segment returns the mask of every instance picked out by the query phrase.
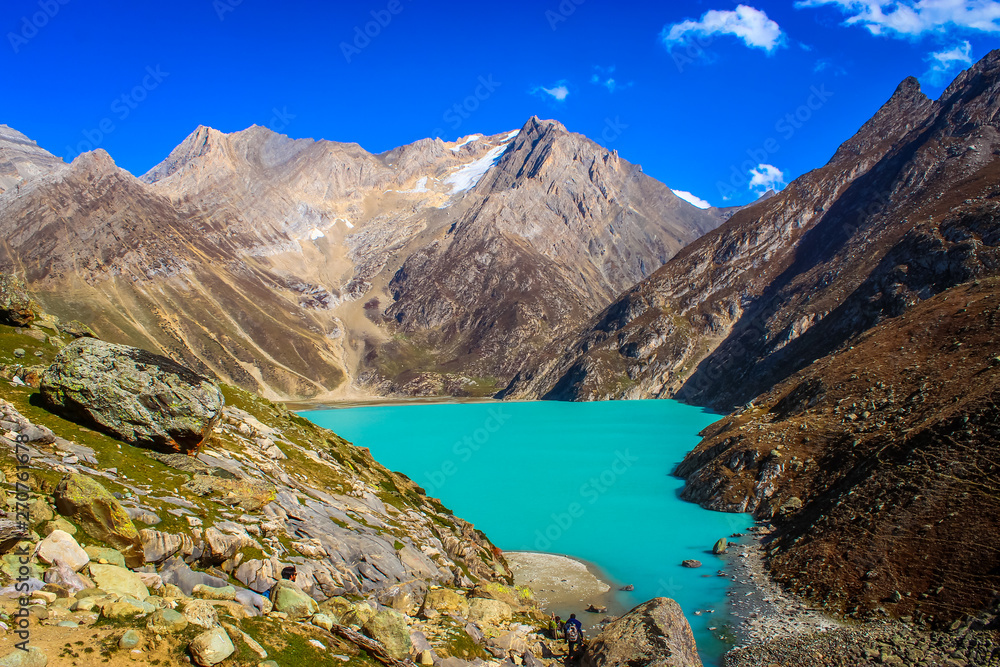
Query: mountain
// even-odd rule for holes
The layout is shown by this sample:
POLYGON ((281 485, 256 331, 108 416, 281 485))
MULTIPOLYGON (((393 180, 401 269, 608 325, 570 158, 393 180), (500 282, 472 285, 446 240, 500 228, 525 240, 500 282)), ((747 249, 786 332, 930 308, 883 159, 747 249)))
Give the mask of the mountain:
POLYGON ((515 362, 584 321, 695 238, 721 224, 724 213, 694 208, 620 157, 555 122, 532 118, 518 131, 450 143, 427 139, 374 156, 355 144, 289 138, 257 126, 229 135, 201 126, 161 163, 139 179, 116 167, 103 150, 83 155, 67 166, 12 130, 0 134, 0 166, 18 179, 17 196, 0 195, 0 226, 9 242, 0 253, 0 270, 21 272, 45 308, 61 317, 91 322, 101 337, 165 353, 202 372, 275 398, 330 397, 370 393, 492 394, 512 377, 515 362))
POLYGON ((11 190, 17 195, 21 183, 47 174, 65 166, 62 160, 41 148, 27 137, 6 125, 0 125, 0 196, 11 190))
MULTIPOLYGON (((872 617, 883 607, 895 615, 944 625, 990 605, 1000 585, 1000 494, 1000 469, 996 457, 1000 423, 1000 354, 995 333, 1000 319, 1000 278, 990 277, 956 286, 930 298, 862 335, 852 346, 822 358, 754 400, 753 405, 707 428, 703 442, 686 457, 676 472, 688 479, 682 497, 714 510, 749 512, 779 526, 768 546, 771 573, 793 590, 851 617, 872 617)), ((1000 214, 995 203, 990 215, 1000 214)))
POLYGON ((598 315, 581 332, 551 344, 538 370, 522 369, 505 394, 579 399, 673 397, 734 412, 702 432, 703 440, 674 471, 687 480, 682 497, 714 510, 751 513, 777 527, 764 541, 770 573, 793 591, 830 610, 863 620, 888 615, 942 626, 991 606, 1000 582, 1000 530, 997 517, 1000 355, 995 332, 1000 300, 1000 50, 961 74, 935 102, 923 96, 915 79, 906 79, 880 111, 821 168, 796 179, 782 193, 737 212, 727 223, 692 244, 598 315))
POLYGON ((915 78, 904 81, 877 114, 840 148, 825 166, 802 176, 777 195, 737 212, 728 222, 691 245, 592 319, 583 331, 549 345, 540 362, 523 369, 504 395, 573 399, 672 397, 725 410, 744 403, 889 317, 897 316, 922 300, 973 277, 996 273, 994 224, 977 213, 998 195, 998 82, 1000 52, 994 52, 957 78, 936 102, 925 98, 915 78))
POLYGON ((421 343, 443 350, 461 366, 482 374, 511 377, 521 359, 532 355, 554 337, 571 329, 675 254, 680 248, 719 224, 714 214, 689 205, 637 167, 579 135, 570 134, 559 123, 530 120, 477 185, 467 208, 446 228, 441 228, 422 249, 407 259, 388 284, 394 299, 387 311, 405 333, 421 335, 421 343))

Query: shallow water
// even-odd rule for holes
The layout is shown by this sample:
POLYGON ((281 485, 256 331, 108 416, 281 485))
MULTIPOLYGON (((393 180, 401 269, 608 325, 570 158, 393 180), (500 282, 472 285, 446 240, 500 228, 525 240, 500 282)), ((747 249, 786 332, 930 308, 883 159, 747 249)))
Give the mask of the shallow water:
POLYGON ((537 551, 570 555, 596 564, 617 586, 633 584, 635 592, 618 594, 626 609, 657 595, 677 599, 691 622, 702 658, 709 665, 717 664, 727 645, 720 638, 727 624, 726 579, 715 576, 725 560, 710 553, 715 540, 751 525, 749 516, 711 512, 678 499, 684 481, 669 475, 679 461, 699 442, 697 433, 720 416, 672 400, 580 403, 546 402, 412 405, 362 407, 303 412, 305 417, 370 450, 379 462, 412 478, 452 510, 481 529, 503 550, 537 551), (700 569, 681 568, 680 563, 687 558, 703 561, 700 569))

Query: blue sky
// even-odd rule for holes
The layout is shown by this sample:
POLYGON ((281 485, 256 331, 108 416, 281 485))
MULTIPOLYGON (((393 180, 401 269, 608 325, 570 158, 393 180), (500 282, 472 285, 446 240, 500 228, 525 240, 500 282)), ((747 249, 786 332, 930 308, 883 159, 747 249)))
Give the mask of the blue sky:
POLYGON ((740 204, 827 161, 838 145, 873 114, 905 76, 917 75, 926 93, 936 98, 955 74, 1000 44, 1000 2, 952 0, 855 1, 851 0, 654 2, 575 0, 491 3, 378 0, 348 3, 246 0, 179 0, 169 3, 74 0, 8 0, 0 11, 0 119, 66 159, 91 146, 106 149, 121 167, 140 175, 160 161, 199 124, 233 132, 257 123, 293 136, 356 142, 375 153, 431 135, 450 140, 473 133, 491 134, 520 127, 531 115, 556 119, 642 165, 647 174, 714 205, 740 204))

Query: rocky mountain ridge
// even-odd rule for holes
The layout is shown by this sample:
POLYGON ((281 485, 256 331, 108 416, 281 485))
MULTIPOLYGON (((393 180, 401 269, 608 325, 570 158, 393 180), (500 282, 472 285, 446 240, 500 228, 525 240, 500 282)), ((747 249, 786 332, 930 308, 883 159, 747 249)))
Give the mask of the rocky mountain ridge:
POLYGON ((0 136, 5 173, 24 173, 15 189, 0 193, 0 225, 9 241, 0 255, 0 269, 20 272, 47 309, 64 317, 91 322, 101 337, 169 354, 201 372, 276 397, 329 397, 375 392, 491 394, 511 376, 512 361, 580 322, 698 236, 721 222, 723 212, 697 210, 617 156, 554 122, 532 118, 521 130, 449 143, 427 139, 374 156, 355 144, 291 139, 257 126, 229 135, 200 126, 166 160, 139 179, 117 168, 104 151, 83 154, 67 166, 12 131, 0 136))
POLYGON ((951 222, 964 209, 972 214, 995 197, 998 141, 997 98, 1000 52, 993 52, 961 76, 933 103, 921 93, 916 79, 905 80, 881 110, 839 149, 827 165, 801 177, 776 196, 740 211, 721 227, 698 240, 598 315, 582 331, 550 345, 540 364, 524 368, 504 396, 576 399, 672 397, 725 410, 745 402, 790 374, 839 347, 877 323, 950 286, 995 270, 991 254, 995 240, 988 221, 976 231, 957 231, 951 222))
POLYGON ((506 395, 578 399, 671 397, 736 411, 702 433, 704 440, 675 471, 687 480, 683 497, 715 510, 752 513, 778 526, 767 542, 770 573, 797 594, 832 612, 858 619, 893 617, 941 628, 993 605, 1000 586, 996 501, 1000 478, 995 456, 997 359, 995 294, 1000 265, 1000 54, 997 50, 958 77, 934 103, 921 94, 915 80, 904 81, 883 108, 820 169, 803 176, 775 197, 738 212, 723 226, 694 243, 592 320, 581 336, 556 342, 538 370, 523 369, 506 395), (973 534, 983 548, 964 549, 962 539, 973 534))

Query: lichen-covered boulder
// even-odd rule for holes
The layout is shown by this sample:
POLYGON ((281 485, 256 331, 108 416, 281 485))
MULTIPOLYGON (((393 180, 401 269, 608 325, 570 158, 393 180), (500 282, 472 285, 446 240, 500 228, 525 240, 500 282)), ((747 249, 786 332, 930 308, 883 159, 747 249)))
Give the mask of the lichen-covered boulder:
POLYGON ((424 618, 434 618, 442 614, 449 614, 453 613, 464 618, 469 616, 469 603, 467 599, 453 590, 444 588, 435 588, 427 591, 420 613, 424 618))
POLYGON ((468 619, 481 624, 497 626, 510 621, 512 617, 512 608, 506 603, 498 600, 479 598, 469 599, 469 608, 468 619))
POLYGON ((131 444, 164 451, 189 452, 196 451, 220 417, 224 403, 223 395, 214 382, 167 358, 134 348, 85 337, 76 340, 64 347, 42 378, 40 388, 43 399, 53 410, 72 420, 96 427, 131 444))
POLYGON ((393 610, 385 609, 378 612, 362 626, 363 631, 370 637, 383 644, 390 656, 398 660, 403 660, 408 656, 412 648, 409 627, 406 622, 406 617, 393 610))
POLYGON ((76 320, 72 320, 67 322, 59 322, 57 326, 59 331, 68 335, 73 338, 81 338, 83 337, 98 338, 90 327, 76 320))
POLYGON ((290 581, 280 579, 271 591, 271 599, 274 610, 287 613, 290 618, 297 619, 310 617, 319 611, 317 603, 300 589, 297 585, 290 581))
POLYGON ((114 496, 95 480, 81 474, 71 474, 64 477, 54 492, 56 508, 63 516, 73 519, 90 537, 112 546, 119 551, 124 558, 127 566, 132 568, 139 567, 144 563, 143 547, 136 529, 126 511, 114 496))
POLYGON ((230 638, 223 628, 219 627, 208 630, 198 635, 189 646, 192 662, 201 667, 210 667, 223 661, 233 654, 236 649, 230 638))
POLYGON ((673 599, 655 598, 636 607, 610 624, 592 641, 588 643, 580 660, 581 667, 611 667, 621 665, 642 665, 650 667, 702 667, 691 628, 680 607, 673 599))
POLYGON ((8 274, 0 274, 0 324, 21 327, 27 327, 33 322, 39 310, 38 306, 28 295, 24 282, 15 276, 8 274))
POLYGON ((130 596, 140 601, 145 600, 149 595, 147 588, 136 574, 128 569, 113 565, 106 565, 90 563, 90 574, 98 588, 109 593, 130 596))

